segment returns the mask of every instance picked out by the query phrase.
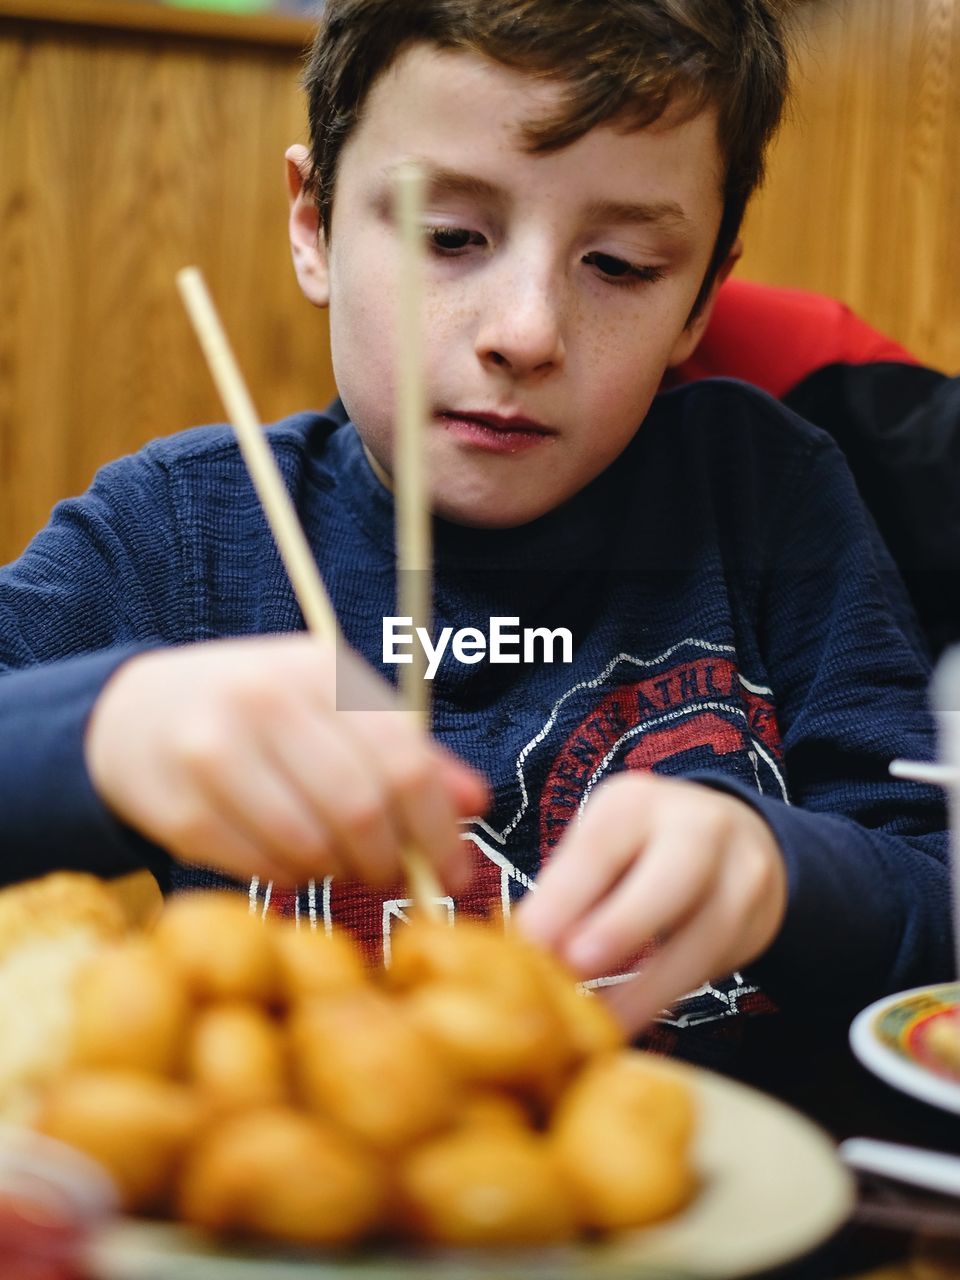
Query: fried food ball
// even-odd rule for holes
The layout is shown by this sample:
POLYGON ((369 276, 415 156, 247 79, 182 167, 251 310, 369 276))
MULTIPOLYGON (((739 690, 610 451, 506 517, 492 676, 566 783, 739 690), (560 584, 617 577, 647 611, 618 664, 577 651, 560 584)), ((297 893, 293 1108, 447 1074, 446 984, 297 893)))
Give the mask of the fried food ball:
POLYGON ((571 1195, 555 1166, 545 1140, 514 1125, 493 1129, 462 1128, 418 1146, 403 1159, 398 1176, 399 1193, 409 1227, 419 1239, 454 1246, 502 1246, 544 1244, 570 1239, 577 1225, 571 1195))
POLYGON ((680 1210, 691 1198, 695 1189, 695 1177, 687 1161, 655 1133, 597 1124, 590 1142, 584 1142, 582 1133, 574 1134, 568 1125, 563 1125, 557 1130, 555 1148, 559 1168, 576 1200, 580 1221, 584 1227, 604 1231, 615 1231, 643 1226, 670 1216, 680 1210))
POLYGON ((562 1106, 573 1111, 581 1107, 602 1107, 620 1118, 624 1124, 650 1126, 677 1150, 686 1150, 693 1136, 696 1117, 695 1103, 690 1089, 654 1055, 630 1049, 625 1049, 590 1062, 565 1093, 562 1106))
POLYGON ((142 940, 113 947, 93 957, 78 976, 75 994, 71 1060, 74 1066, 89 1068, 124 1068, 162 1075, 174 1073, 180 1060, 191 1004, 177 975, 171 971, 156 948, 142 940))
POLYGON ((123 938, 127 928, 126 917, 110 886, 90 874, 60 872, 0 889, 0 1076, 0 1119, 17 1123, 33 1122, 44 1088, 62 1073, 70 1059, 77 977, 95 954, 123 938))
POLYGON ((252 1234, 304 1245, 338 1245, 355 1241, 376 1225, 385 1199, 385 1176, 375 1159, 331 1126, 287 1107, 258 1109, 228 1117, 202 1138, 188 1156, 178 1183, 176 1205, 182 1219, 215 1231, 252 1234))
POLYGON ((274 926, 274 940, 277 953, 281 994, 288 1003, 349 990, 366 984, 368 980, 360 951, 346 933, 339 931, 330 934, 304 926, 298 927, 295 922, 283 922, 274 926))
POLYGON ((471 1083, 521 1087, 537 1083, 543 1078, 545 1064, 555 1056, 557 1024, 552 1011, 546 1004, 513 997, 460 982, 438 980, 426 983, 414 989, 404 1003, 410 1017, 443 1056, 459 1079, 471 1083))
POLYGON ((407 990, 435 980, 453 981, 508 993, 522 991, 528 975, 528 967, 521 949, 509 935, 486 924, 470 920, 459 920, 455 928, 445 922, 418 916, 407 928, 397 931, 392 941, 391 961, 385 975, 388 986, 398 990, 407 990))
POLYGON ((460 921, 455 929, 437 920, 418 919, 396 936, 387 981, 396 990, 410 992, 411 1006, 435 1036, 442 1040, 444 1048, 464 1065, 470 1058, 480 1067, 470 1078, 521 1082, 546 1100, 554 1098, 573 1063, 573 1053, 559 1010, 542 982, 534 948, 527 941, 488 924, 472 921, 460 921), (535 1070, 523 1068, 518 1073, 505 1062, 512 1055, 536 1059, 535 1070), (459 1014, 454 1008, 450 988, 454 983, 465 996, 459 1014), (424 994, 435 987, 446 993, 442 997, 424 994), (467 989, 476 994, 467 998, 467 989), (539 1046, 531 1053, 532 1042, 539 1046))
POLYGON ((103 1165, 116 1182, 123 1208, 129 1212, 151 1212, 164 1208, 178 1164, 202 1117, 202 1110, 193 1094, 184 1086, 141 1073, 126 1071, 81 1072, 62 1077, 46 1095, 36 1126, 40 1131, 78 1149, 103 1165))
POLYGON ((625 1041, 624 1029, 601 998, 580 989, 573 974, 551 954, 539 948, 529 946, 529 958, 561 1023, 564 1035, 571 1049, 572 1058, 575 1063, 621 1048, 625 1041))
POLYGON ((40 878, 7 886, 0 890, 0 962, 23 944, 40 938, 76 933, 78 929, 89 933, 92 938, 118 941, 127 931, 127 920, 121 904, 105 882, 90 874, 64 871, 51 873, 40 878))
POLYGON ((173 970, 180 975, 191 994, 199 1000, 248 999, 268 1004, 279 994, 278 962, 274 942, 275 931, 250 912, 244 897, 228 892, 200 892, 183 894, 171 900, 160 916, 153 935, 156 945, 173 970))
POLYGON ((303 1005, 291 1016, 291 1039, 295 1076, 303 1102, 315 1113, 329 1117, 348 1131, 379 1149, 395 1149, 437 1129, 452 1117, 456 1103, 453 1078, 426 1037, 414 1025, 397 1003, 371 987, 303 1005))
POLYGON ((286 1041, 281 1028, 262 1007, 248 1003, 232 1002, 208 1006, 198 1013, 190 1031, 186 1054, 186 1076, 213 1110, 221 1111, 278 1104, 288 1101, 286 1041))
POLYGON ((576 1200, 581 1223, 588 1228, 610 1231, 642 1226, 678 1211, 694 1193, 696 1179, 687 1153, 693 1124, 693 1102, 685 1085, 651 1067, 643 1054, 625 1051, 590 1063, 569 1087, 556 1108, 550 1134, 558 1165, 576 1200))
POLYGON ((526 1109, 518 1098, 500 1091, 483 1089, 466 1094, 462 1099, 456 1113, 455 1126, 482 1131, 498 1130, 504 1127, 530 1129, 530 1117, 526 1109))

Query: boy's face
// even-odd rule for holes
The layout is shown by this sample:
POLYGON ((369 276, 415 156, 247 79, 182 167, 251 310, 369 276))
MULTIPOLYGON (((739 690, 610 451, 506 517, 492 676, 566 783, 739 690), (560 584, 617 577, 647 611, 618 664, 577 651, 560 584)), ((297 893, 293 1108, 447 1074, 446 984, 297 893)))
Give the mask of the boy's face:
POLYGON ((535 155, 526 151, 521 126, 551 111, 558 88, 475 55, 419 45, 405 52, 376 83, 340 159, 329 244, 317 240, 315 211, 299 190, 300 178, 291 159, 293 249, 301 284, 312 302, 329 306, 333 362, 339 391, 372 459, 388 476, 392 469, 398 232, 392 212, 393 174, 405 161, 415 161, 427 172, 424 314, 425 371, 430 418, 426 446, 434 510, 450 520, 478 526, 512 526, 532 520, 568 500, 620 455, 642 421, 667 366, 684 360, 698 341, 707 312, 686 325, 709 264, 722 213, 722 165, 712 111, 680 124, 668 117, 641 132, 601 126, 561 151, 535 155))

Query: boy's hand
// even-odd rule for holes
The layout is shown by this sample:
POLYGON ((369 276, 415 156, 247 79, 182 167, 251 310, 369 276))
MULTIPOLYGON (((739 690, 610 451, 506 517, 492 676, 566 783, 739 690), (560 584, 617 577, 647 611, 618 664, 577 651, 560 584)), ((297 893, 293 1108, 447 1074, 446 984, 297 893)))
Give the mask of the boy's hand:
POLYGON ((516 913, 521 931, 563 956, 583 979, 613 973, 650 941, 660 945, 643 963, 640 977, 605 989, 603 994, 630 1034, 639 1030, 661 1010, 706 981, 728 975, 761 954, 777 935, 786 907, 786 873, 779 847, 768 825, 750 806, 733 796, 692 783, 633 771, 605 782, 585 808, 580 824, 569 831, 516 913))
POLYGON ((467 871, 456 819, 485 811, 488 793, 480 777, 431 740, 399 706, 395 692, 351 652, 335 652, 308 635, 299 635, 230 640, 148 652, 121 666, 102 691, 90 719, 85 742, 86 763, 96 791, 119 818, 180 859, 213 866, 241 879, 256 875, 287 887, 332 873, 382 884, 402 878, 403 848, 414 846, 430 860, 449 889, 461 888, 467 871), (336 710, 338 704, 367 710, 336 710))

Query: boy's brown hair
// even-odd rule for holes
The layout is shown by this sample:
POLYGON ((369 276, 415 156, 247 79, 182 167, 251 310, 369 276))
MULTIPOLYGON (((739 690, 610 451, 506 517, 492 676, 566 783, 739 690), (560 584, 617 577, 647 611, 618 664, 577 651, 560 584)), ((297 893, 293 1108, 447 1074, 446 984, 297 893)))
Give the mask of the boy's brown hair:
POLYGON ((737 236, 748 199, 763 175, 765 149, 780 121, 788 86, 787 60, 777 0, 327 0, 303 79, 308 97, 312 171, 309 184, 325 233, 329 235, 339 155, 360 117, 371 86, 405 48, 417 42, 480 54, 508 67, 553 80, 565 88, 560 107, 552 117, 529 122, 526 132, 531 152, 561 149, 601 123, 613 121, 638 129, 655 122, 670 105, 680 105, 691 117, 712 103, 718 111, 718 140, 725 162, 723 215, 713 258, 694 310, 695 315, 737 236))

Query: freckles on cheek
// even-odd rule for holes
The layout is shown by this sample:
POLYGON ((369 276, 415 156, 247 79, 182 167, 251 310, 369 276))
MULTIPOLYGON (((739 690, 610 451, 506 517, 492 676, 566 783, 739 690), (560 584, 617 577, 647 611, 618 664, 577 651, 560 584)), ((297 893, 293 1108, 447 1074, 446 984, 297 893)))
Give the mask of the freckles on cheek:
POLYGON ((602 449, 610 446, 622 434, 629 437, 644 418, 660 385, 668 354, 662 337, 648 327, 639 325, 630 333, 622 324, 612 322, 598 324, 583 349, 583 357, 579 364, 581 389, 587 393, 588 401, 582 408, 596 420, 607 423, 612 435, 597 445, 602 449))
POLYGON ((378 387, 378 395, 388 397, 392 394, 396 325, 393 309, 388 306, 367 305, 357 299, 346 310, 340 329, 340 347, 347 353, 352 367, 364 371, 365 376, 378 387))
POLYGON ((578 363, 588 379, 602 393, 612 394, 638 384, 655 358, 652 348, 656 346, 655 341, 646 341, 646 328, 613 321, 602 321, 590 327, 583 336, 578 363))
POLYGON ((428 295, 424 302, 423 325, 424 352, 428 367, 444 366, 454 353, 458 338, 472 353, 473 347, 467 321, 467 308, 451 299, 438 300, 428 295))

